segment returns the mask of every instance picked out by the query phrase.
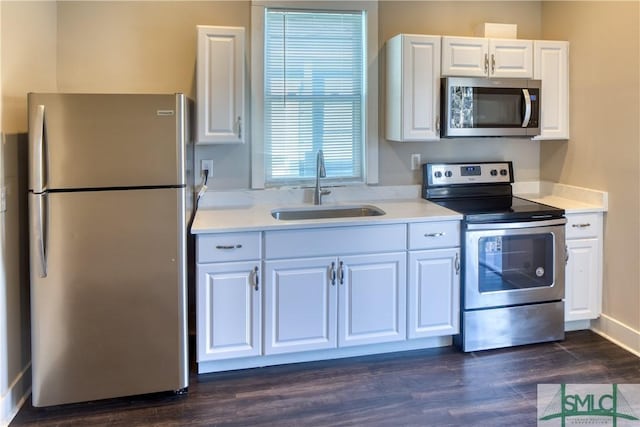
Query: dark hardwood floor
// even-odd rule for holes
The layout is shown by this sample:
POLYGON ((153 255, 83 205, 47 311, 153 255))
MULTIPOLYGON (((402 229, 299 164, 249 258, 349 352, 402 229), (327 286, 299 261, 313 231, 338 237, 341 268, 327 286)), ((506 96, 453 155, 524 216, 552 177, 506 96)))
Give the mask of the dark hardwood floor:
POLYGON ((537 383, 640 383, 640 359, 589 331, 568 332, 566 341, 463 354, 451 347, 273 367, 206 375, 192 375, 188 394, 183 396, 155 395, 36 409, 27 402, 10 426, 32 426, 338 426, 536 426, 537 383))

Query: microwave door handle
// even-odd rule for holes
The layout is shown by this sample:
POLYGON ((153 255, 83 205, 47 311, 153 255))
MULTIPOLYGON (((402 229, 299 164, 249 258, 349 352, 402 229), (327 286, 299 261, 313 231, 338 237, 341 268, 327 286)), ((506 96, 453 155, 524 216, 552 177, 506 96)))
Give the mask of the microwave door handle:
POLYGON ((528 126, 531 116, 531 112, 532 108, 531 99, 528 89, 522 89, 524 99, 525 103, 525 109, 524 116, 522 124, 522 127, 525 128, 528 126))

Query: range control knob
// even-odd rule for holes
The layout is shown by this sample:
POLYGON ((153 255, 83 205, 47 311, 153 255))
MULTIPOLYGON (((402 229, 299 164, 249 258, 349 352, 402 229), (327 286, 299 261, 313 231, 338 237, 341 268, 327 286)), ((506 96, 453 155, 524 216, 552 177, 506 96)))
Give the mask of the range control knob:
POLYGON ((497 176, 498 172, 496 169, 492 169, 490 172, 490 175, 493 176, 497 176))
POLYGON ((500 171, 500 175, 505 176, 507 176, 508 172, 506 169, 501 169, 500 171))
POLYGON ((450 177, 452 176, 452 172, 450 171, 446 171, 445 174, 445 176, 449 178, 450 177))
POLYGON ((434 176, 437 178, 441 178, 442 176, 442 172, 438 171, 436 171, 435 173, 434 171, 434 176))

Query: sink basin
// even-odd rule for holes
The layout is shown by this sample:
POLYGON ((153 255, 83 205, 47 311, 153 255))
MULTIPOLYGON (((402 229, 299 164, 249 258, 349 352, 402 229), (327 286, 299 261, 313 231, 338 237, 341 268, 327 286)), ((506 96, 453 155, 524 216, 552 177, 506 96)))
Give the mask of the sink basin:
POLYGON ((352 206, 341 206, 323 207, 321 206, 305 208, 289 208, 276 209, 271 212, 272 217, 279 220, 297 220, 320 219, 340 218, 351 217, 364 217, 385 215, 385 211, 373 205, 354 205, 352 206))

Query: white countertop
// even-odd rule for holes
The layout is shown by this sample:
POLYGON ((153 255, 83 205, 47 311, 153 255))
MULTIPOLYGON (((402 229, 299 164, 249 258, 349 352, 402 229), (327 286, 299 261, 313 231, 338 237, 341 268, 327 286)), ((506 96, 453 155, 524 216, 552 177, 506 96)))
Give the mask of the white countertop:
MULTIPOLYGON (((195 234, 242 231, 250 231, 338 226, 366 225, 451 220, 462 220, 462 215, 420 198, 420 186, 390 186, 388 187, 358 187, 332 188, 332 194, 324 199, 323 205, 314 207, 308 200, 309 191, 301 189, 277 190, 244 190, 233 192, 207 192, 201 201, 190 231, 195 234), (301 208, 305 209, 326 208, 333 206, 352 206, 361 204, 377 206, 386 212, 381 216, 300 220, 277 220, 271 216, 272 210, 281 208, 286 209, 301 208)), ((606 212, 608 207, 608 194, 605 192, 560 184, 544 182, 520 182, 513 185, 515 195, 531 200, 564 209, 567 213, 606 212)))
POLYGON ((514 195, 530 200, 563 209, 569 214, 575 213, 606 212, 608 209, 608 193, 602 191, 567 185, 547 182, 520 182, 513 185, 514 195))
POLYGON ((198 209, 190 231, 195 234, 223 232, 307 228, 335 226, 372 225, 377 224, 456 220, 462 219, 462 215, 425 200, 417 199, 380 200, 363 203, 330 203, 315 207, 308 204, 263 204, 244 207, 226 207, 214 209, 198 209), (305 209, 328 208, 335 206, 352 206, 361 204, 373 205, 383 210, 386 214, 379 216, 321 219, 299 220, 278 220, 272 217, 271 213, 273 209, 283 208, 288 209, 301 208, 305 209))

